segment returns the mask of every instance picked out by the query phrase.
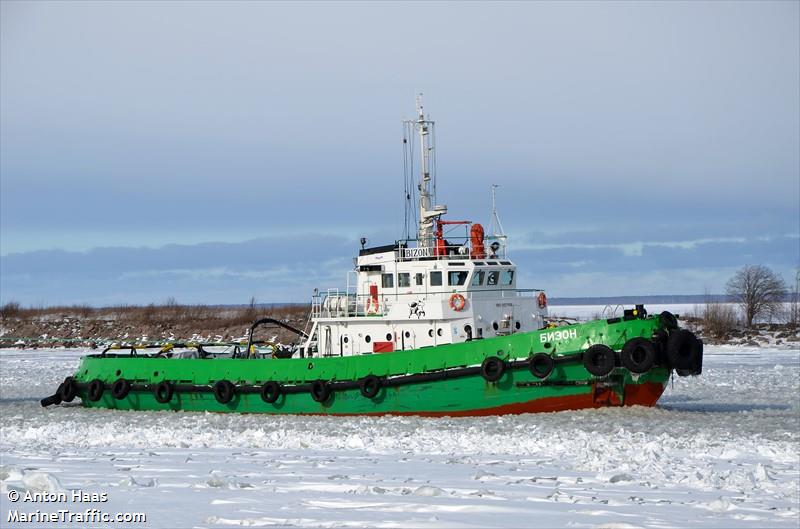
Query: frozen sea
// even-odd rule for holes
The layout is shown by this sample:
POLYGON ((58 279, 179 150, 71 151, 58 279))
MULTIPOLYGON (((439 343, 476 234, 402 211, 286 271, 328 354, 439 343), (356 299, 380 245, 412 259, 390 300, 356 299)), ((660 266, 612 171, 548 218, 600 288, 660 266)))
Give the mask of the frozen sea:
POLYGON ((359 418, 275 417, 253 415, 87 410, 75 404, 42 409, 38 401, 75 370, 82 350, 0 351, 0 493, 2 527, 143 527, 155 528, 254 527, 570 527, 582 528, 743 527, 797 528, 800 524, 800 352, 788 349, 707 346, 704 372, 701 377, 675 378, 656 408, 610 409, 487 418, 432 419, 408 417, 359 418), (146 523, 8 523, 9 512, 85 511, 90 508, 107 513, 146 513, 146 523), (24 502, 26 492, 65 492, 67 501, 24 502), (74 490, 107 494, 105 502, 72 502, 74 490))

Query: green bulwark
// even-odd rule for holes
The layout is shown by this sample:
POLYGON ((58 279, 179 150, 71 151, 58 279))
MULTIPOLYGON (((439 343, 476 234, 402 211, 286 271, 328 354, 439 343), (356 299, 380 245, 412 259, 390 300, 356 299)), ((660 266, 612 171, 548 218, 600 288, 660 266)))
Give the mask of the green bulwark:
POLYGON ((653 340, 667 328, 659 315, 643 319, 605 320, 448 345, 405 351, 344 357, 272 359, 180 359, 146 356, 118 355, 93 355, 84 357, 75 376, 77 392, 84 406, 131 410, 170 410, 286 414, 359 415, 403 414, 435 416, 457 416, 536 412, 623 405, 655 405, 673 370, 660 360, 645 373, 634 375, 619 364, 607 376, 599 377, 590 374, 582 360, 582 352, 595 344, 605 344, 617 352, 634 337, 653 340), (553 358, 556 364, 549 376, 541 379, 531 373, 529 360, 535 353, 544 353, 553 358), (503 372, 497 381, 489 381, 480 367, 492 356, 502 360, 503 372), (230 402, 222 403, 211 389, 221 380, 230 382, 235 388, 230 402), (378 377, 382 386, 373 397, 365 396, 358 382, 370 375, 378 377), (259 388, 269 381, 280 383, 283 391, 274 402, 267 402, 259 388), (167 403, 157 402, 154 389, 165 380, 175 391, 167 403), (124 398, 115 398, 110 388, 120 378, 129 381, 133 387, 124 398), (325 399, 312 399, 312 386, 322 380, 332 390, 325 399), (89 382, 101 380, 103 389, 94 401, 88 398, 89 382))

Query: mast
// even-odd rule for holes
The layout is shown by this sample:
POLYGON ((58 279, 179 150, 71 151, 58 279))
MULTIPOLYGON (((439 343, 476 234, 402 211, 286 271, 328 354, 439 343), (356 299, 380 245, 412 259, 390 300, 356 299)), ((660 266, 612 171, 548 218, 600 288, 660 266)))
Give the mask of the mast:
POLYGON ((501 248, 504 255, 507 251, 507 237, 505 234, 497 212, 496 203, 496 189, 500 186, 497 184, 492 184, 491 188, 492 194, 492 210, 489 228, 489 234, 488 239, 494 240, 491 247, 494 251, 501 248), (498 245, 499 244, 496 249, 494 245, 498 245))
POLYGON ((432 179, 431 166, 431 157, 433 149, 431 141, 431 134, 433 130, 434 122, 426 119, 424 113, 422 102, 421 92, 416 99, 418 117, 415 123, 419 136, 421 159, 421 178, 418 188, 420 192, 419 210, 418 247, 432 247, 434 243, 434 229, 435 219, 446 213, 447 207, 443 205, 432 205, 431 183, 432 179))
POLYGON ((492 210, 490 223, 489 228, 490 235, 496 237, 501 238, 505 238, 505 234, 499 218, 497 213, 496 204, 496 189, 500 186, 497 184, 491 184, 492 198, 492 210))

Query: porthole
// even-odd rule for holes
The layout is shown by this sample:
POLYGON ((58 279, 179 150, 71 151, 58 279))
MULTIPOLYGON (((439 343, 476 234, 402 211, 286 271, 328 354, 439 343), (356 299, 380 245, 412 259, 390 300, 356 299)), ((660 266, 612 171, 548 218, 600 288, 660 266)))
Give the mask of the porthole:
POLYGON ((386 336, 386 340, 388 341, 392 341, 392 335, 391 333, 387 333, 386 336))
POLYGON ((371 341, 371 337, 372 336, 369 335, 365 336, 365 341, 366 343, 370 343, 371 341))
POLYGON ((428 333, 429 337, 433 337, 433 333, 434 333, 433 329, 429 329, 428 333))
POLYGON ((349 343, 349 337, 345 336, 343 339, 344 344, 349 343))
POLYGON ((444 329, 440 328, 438 329, 437 330, 437 334, 440 338, 443 334, 443 330, 444 329))
POLYGON ((493 322, 492 325, 493 330, 496 331, 499 329, 498 323, 497 322, 493 322))
POLYGON ((411 335, 409 331, 405 331, 404 335, 406 339, 407 338, 410 338, 411 335))
POLYGON ((518 331, 521 327, 521 325, 519 321, 518 321, 516 322, 515 323, 515 327, 518 331))
POLYGON ((121 370, 116 370, 115 374, 117 375, 115 376, 120 376, 121 374, 121 370))
POLYGON ((158 376, 158 372, 156 370, 153 374, 153 377, 157 377, 158 376))

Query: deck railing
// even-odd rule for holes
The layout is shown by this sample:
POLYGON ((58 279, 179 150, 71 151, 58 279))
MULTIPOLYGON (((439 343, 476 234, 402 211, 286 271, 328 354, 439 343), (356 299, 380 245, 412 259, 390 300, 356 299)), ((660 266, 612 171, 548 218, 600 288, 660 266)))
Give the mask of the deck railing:
POLYGON ((388 296, 379 296, 376 304, 369 294, 358 295, 338 289, 329 289, 325 292, 316 294, 312 298, 312 317, 381 317, 388 314, 395 303, 402 303, 409 307, 411 314, 421 318, 425 317, 425 303, 438 303, 455 293, 460 294, 471 300, 475 294, 489 294, 488 298, 506 298, 535 297, 543 290, 539 289, 491 289, 483 288, 478 289, 454 290, 442 290, 411 293, 394 293, 388 296))
MULTIPOLYGON (((435 246, 427 246, 425 242, 430 243, 430 241, 421 241, 417 239, 407 239, 398 241, 395 250, 395 257, 397 261, 434 260, 469 260, 471 251, 470 237, 446 237, 446 253, 442 255, 436 255, 435 246)), ((507 259, 507 243, 505 237, 487 237, 484 244, 485 254, 481 259, 507 259), (491 252, 490 244, 495 241, 502 242, 496 253, 491 252)))

